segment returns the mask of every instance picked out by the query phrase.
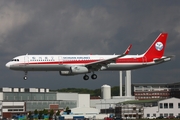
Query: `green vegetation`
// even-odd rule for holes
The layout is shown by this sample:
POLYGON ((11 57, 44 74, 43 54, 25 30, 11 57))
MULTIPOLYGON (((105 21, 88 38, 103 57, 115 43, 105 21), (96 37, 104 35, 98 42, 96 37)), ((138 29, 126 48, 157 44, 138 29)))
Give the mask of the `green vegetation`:
MULTIPOLYGON (((91 89, 81 88, 66 88, 62 89, 54 90, 52 91, 63 92, 69 92, 73 93, 86 94, 90 94, 90 96, 101 96, 101 89, 89 90, 91 89)), ((119 87, 117 86, 113 87, 111 89, 111 95, 114 96, 118 96, 119 94, 119 87)), ((124 86, 123 88, 123 94, 124 92, 124 86)))
POLYGON ((34 112, 29 111, 31 112, 29 112, 27 117, 29 118, 27 119, 33 120, 31 119, 36 120, 42 119, 46 120, 47 119, 48 120, 49 118, 52 119, 53 115, 56 114, 56 116, 60 116, 60 112, 59 109, 56 113, 55 111, 51 109, 52 110, 45 110, 47 109, 37 111, 39 110, 35 109, 34 111, 34 112))

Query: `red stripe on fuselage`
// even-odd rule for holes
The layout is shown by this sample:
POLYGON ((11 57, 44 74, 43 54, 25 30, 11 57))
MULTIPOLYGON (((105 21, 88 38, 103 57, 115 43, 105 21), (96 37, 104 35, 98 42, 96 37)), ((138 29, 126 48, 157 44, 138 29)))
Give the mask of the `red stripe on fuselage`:
POLYGON ((45 61, 47 62, 40 61, 36 62, 29 62, 29 64, 85 64, 98 61, 100 60, 71 60, 69 61, 62 61, 64 62, 60 61, 49 62, 45 61))
MULTIPOLYGON (((49 62, 47 61, 43 62, 45 61, 30 62, 27 64, 39 64, 43 65, 44 64, 48 65, 49 64, 53 65, 54 63, 54 65, 57 64, 87 64, 92 62, 101 61, 99 60, 68 60, 66 61, 59 61, 49 62)), ((120 58, 116 60, 116 63, 141 63, 148 62, 152 62, 154 58, 139 57, 137 58, 120 58)))
POLYGON ((116 60, 116 63, 141 63, 148 62, 152 62, 154 58, 153 57, 149 58, 143 57, 139 57, 137 58, 120 58, 116 60))

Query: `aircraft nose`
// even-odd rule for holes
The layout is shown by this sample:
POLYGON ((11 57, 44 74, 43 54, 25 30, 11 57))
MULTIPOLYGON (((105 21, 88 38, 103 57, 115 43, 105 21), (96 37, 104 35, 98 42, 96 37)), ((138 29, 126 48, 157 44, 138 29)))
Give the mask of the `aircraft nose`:
POLYGON ((8 68, 10 68, 10 63, 8 61, 8 64, 7 62, 5 66, 8 68))

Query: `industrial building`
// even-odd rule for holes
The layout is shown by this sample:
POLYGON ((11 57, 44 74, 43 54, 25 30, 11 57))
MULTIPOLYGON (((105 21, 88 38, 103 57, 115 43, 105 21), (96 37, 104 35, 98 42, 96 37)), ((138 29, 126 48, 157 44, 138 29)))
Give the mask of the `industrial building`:
POLYGON ((157 98, 164 99, 173 97, 180 98, 180 84, 179 82, 177 83, 168 83, 170 84, 166 83, 140 83, 132 84, 132 86, 134 93, 133 93, 135 97, 135 99, 141 100, 150 99, 159 99, 157 98))
POLYGON ((126 119, 139 119, 143 118, 144 110, 142 109, 144 109, 142 105, 132 104, 124 104, 126 105, 121 104, 117 104, 115 109, 119 108, 120 110, 119 109, 120 112, 115 116, 121 116, 121 118, 126 119))
MULTIPOLYGON (((35 109, 40 110, 46 109, 49 110, 51 109, 56 110, 64 110, 67 106, 69 109, 76 108, 85 108, 90 111, 88 108, 89 108, 90 104, 90 95, 88 94, 68 93, 49 92, 49 89, 39 88, 12 88, 4 87, 0 89, 0 116, 2 116, 6 118, 11 118, 13 115, 18 114, 25 114, 30 111, 34 111, 35 109)), ((92 114, 96 114, 100 113, 96 110, 97 111, 91 111, 92 114)), ((72 111, 76 114, 76 110, 72 111)), ((78 111, 77 111, 78 113, 80 112, 78 111)))
MULTIPOLYGON (((78 115, 91 116, 99 114, 101 111, 101 114, 104 108, 105 112, 103 113, 109 113, 108 111, 115 108, 116 104, 117 103, 122 101, 133 100, 134 100, 134 98, 129 90, 129 86, 130 88, 131 86, 130 82, 126 82, 128 87, 128 88, 126 92, 126 96, 111 96, 111 87, 108 85, 103 85, 101 88, 102 93, 101 95, 101 99, 91 100, 90 99, 90 95, 88 94, 68 93, 50 92, 49 89, 41 88, 12 88, 6 87, 0 88, 0 116, 6 117, 7 118, 11 118, 13 115, 18 114, 26 114, 30 111, 34 111, 35 109, 40 110, 46 109, 49 110, 51 109, 56 110, 63 110, 67 107, 72 110, 73 114, 74 115, 78 115)), ((127 77, 127 81, 129 81, 130 75, 127 71, 128 76, 127 77)))

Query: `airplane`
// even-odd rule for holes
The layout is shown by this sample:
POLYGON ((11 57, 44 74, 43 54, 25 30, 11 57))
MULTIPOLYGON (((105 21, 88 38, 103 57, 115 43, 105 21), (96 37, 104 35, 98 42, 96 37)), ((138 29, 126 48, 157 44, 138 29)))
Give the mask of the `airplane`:
POLYGON ((86 55, 28 55, 28 54, 15 57, 9 62, 5 65, 8 68, 12 70, 23 71, 25 72, 24 80, 27 80, 27 73, 30 71, 58 71, 60 75, 65 76, 71 76, 80 74, 84 74, 83 78, 84 80, 88 80, 89 78, 88 73, 92 73, 91 78, 93 79, 97 79, 97 75, 93 72, 100 71, 117 71, 130 70, 142 68, 170 61, 173 56, 164 56, 163 57, 166 44, 166 42, 168 34, 166 33, 160 33, 160 34, 152 44, 146 52, 140 55, 128 55, 132 46, 133 45, 129 45, 125 52, 121 55, 90 55, 92 54, 86 55))

